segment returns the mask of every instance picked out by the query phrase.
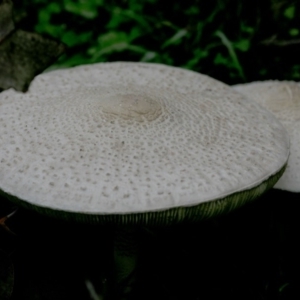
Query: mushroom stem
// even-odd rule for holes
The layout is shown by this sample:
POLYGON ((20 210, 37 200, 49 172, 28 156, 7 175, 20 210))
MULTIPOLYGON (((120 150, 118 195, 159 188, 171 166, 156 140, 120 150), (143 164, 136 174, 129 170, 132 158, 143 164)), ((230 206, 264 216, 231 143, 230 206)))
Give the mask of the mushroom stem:
POLYGON ((115 286, 114 290, 114 294, 117 293, 117 299, 129 299, 132 291, 136 281, 136 269, 138 257, 138 248, 137 229, 133 226, 119 226, 115 228, 114 237, 114 282, 115 286))

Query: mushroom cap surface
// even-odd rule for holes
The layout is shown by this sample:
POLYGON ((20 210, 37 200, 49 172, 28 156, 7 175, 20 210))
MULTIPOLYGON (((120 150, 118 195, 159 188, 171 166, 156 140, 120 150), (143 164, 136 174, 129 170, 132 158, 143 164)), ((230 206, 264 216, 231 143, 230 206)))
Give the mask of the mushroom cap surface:
POLYGON ((235 89, 254 100, 273 113, 280 121, 284 126, 288 132, 290 137, 290 155, 287 167, 283 175, 275 185, 274 188, 295 192, 300 192, 300 83, 291 81, 285 81, 267 80, 269 81, 255 82, 245 84, 241 84, 234 86, 235 89))
POLYGON ((0 94, 0 189, 13 200, 44 213, 71 218, 99 222, 119 219, 129 223, 176 222, 183 220, 201 219, 233 209, 255 198, 274 185, 284 170, 289 154, 289 140, 286 131, 274 116, 255 102, 248 99, 228 86, 205 75, 175 67, 146 63, 115 62, 87 65, 45 73, 36 77, 27 93, 23 94, 10 89, 0 94))

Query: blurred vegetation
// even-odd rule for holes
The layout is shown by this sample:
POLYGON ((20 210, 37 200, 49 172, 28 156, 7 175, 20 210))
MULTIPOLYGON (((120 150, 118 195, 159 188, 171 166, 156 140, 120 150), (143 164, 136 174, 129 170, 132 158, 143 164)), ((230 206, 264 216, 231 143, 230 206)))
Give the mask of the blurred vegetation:
POLYGON ((110 61, 135 61, 154 62, 183 67, 204 73, 230 84, 248 81, 270 79, 300 80, 300 56, 294 53, 300 53, 300 2, 288 0, 267 0, 263 1, 247 0, 221 0, 215 1, 189 0, 174 2, 171 6, 164 1, 152 0, 131 0, 113 1, 95 0, 91 1, 79 0, 22 0, 15 0, 16 16, 21 15, 19 25, 24 29, 53 37, 65 43, 69 48, 66 54, 53 67, 67 67, 81 64, 110 61))

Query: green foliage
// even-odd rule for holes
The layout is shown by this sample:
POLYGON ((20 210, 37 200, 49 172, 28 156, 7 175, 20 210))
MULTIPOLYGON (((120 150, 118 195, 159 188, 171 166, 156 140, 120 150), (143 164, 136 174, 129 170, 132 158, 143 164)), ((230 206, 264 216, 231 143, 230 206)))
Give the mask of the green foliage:
POLYGON ((300 80, 299 72, 300 62, 299 56, 291 54, 299 52, 300 43, 299 20, 300 6, 298 2, 280 1, 276 0, 264 1, 219 0, 212 3, 200 0, 175 2, 170 6, 157 0, 131 0, 113 1, 95 0, 91 1, 77 0, 55 0, 50 2, 45 0, 28 0, 22 2, 22 8, 27 14, 26 22, 28 29, 57 38, 66 44, 69 48, 66 55, 61 58, 54 67, 67 67, 85 63, 91 63, 109 61, 139 61, 163 63, 195 70, 212 76, 229 83, 245 81, 268 79, 281 79, 300 80))

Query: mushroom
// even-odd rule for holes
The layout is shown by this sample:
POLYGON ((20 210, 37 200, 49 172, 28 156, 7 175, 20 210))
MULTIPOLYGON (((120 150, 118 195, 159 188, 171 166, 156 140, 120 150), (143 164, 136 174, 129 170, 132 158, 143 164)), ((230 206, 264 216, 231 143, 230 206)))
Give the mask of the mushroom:
POLYGON ((256 101, 275 115, 280 121, 286 129, 289 134, 291 142, 290 151, 291 152, 286 170, 283 175, 275 185, 274 188, 293 192, 300 192, 300 163, 299 159, 300 155, 300 150, 298 145, 300 124, 300 85, 298 82, 288 81, 276 81, 268 80, 270 81, 254 82, 246 84, 241 84, 234 86, 235 89, 250 98, 256 101))
POLYGON ((183 69, 156 64, 115 62, 87 65, 45 73, 36 77, 26 95, 10 89, 0 94, 0 189, 11 200, 23 206, 51 216, 85 222, 116 225, 123 231, 124 224, 131 228, 137 225, 168 225, 176 223, 197 221, 233 210, 256 198, 274 185, 284 171, 289 153, 289 140, 286 131, 274 116, 255 102, 250 101, 230 87, 207 76, 183 69))

